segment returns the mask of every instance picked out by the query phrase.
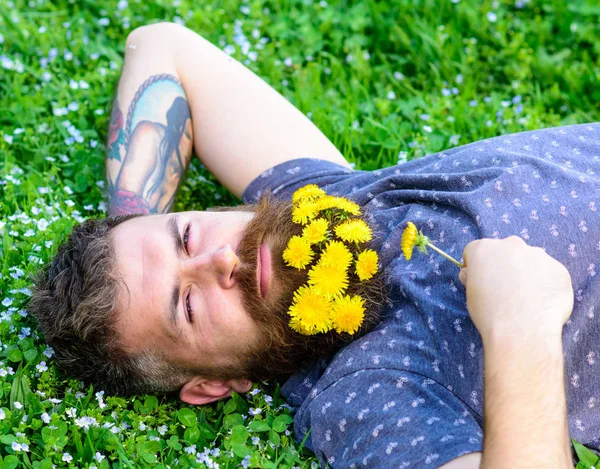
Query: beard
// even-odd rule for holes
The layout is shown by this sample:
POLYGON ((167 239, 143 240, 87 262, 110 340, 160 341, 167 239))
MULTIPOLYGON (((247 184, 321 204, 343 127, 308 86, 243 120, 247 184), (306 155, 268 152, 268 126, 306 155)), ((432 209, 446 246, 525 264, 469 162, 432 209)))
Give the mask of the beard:
POLYGON ((295 331, 289 326, 290 318, 288 311, 292 303, 294 292, 308 281, 308 268, 300 270, 286 265, 282 255, 290 238, 295 235, 301 235, 303 227, 292 222, 292 203, 278 200, 267 193, 254 205, 243 205, 236 207, 212 207, 209 211, 251 211, 255 215, 246 227, 236 252, 241 264, 235 275, 242 294, 242 301, 245 311, 259 328, 259 339, 233 358, 234 362, 230 366, 199 370, 204 376, 222 379, 245 378, 255 381, 271 379, 282 379, 311 365, 321 358, 330 358, 341 348, 369 331, 377 324, 384 297, 384 284, 379 273, 367 281, 350 283, 346 291, 347 295, 360 295, 365 301, 365 310, 363 323, 355 334, 339 333, 334 330, 314 335, 304 335, 295 331), (264 298, 260 295, 257 277, 258 254, 261 243, 269 246, 271 253, 271 272, 269 288, 264 298))

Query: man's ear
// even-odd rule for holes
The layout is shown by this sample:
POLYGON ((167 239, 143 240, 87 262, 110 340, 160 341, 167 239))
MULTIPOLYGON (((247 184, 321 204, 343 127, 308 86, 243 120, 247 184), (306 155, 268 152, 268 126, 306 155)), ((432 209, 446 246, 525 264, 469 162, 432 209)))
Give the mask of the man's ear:
POLYGON ((226 380, 208 379, 199 377, 195 377, 184 384, 180 391, 180 400, 189 404, 196 405, 203 405, 229 397, 232 391, 240 393, 249 391, 252 386, 252 382, 246 379, 234 379, 226 380))

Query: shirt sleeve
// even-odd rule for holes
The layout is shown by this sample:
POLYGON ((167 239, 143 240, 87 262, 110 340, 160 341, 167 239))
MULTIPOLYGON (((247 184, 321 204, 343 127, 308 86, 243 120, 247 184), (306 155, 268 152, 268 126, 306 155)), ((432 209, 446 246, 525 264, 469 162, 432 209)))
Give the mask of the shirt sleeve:
POLYGON ((394 468, 418 467, 437 468, 464 454, 482 451, 483 432, 475 414, 457 397, 437 382, 414 373, 387 369, 368 369, 345 376, 320 392, 306 405, 299 410, 300 418, 295 421, 296 435, 303 435, 311 428, 307 446, 314 451, 323 466, 327 464, 333 468, 394 468))
POLYGON ((335 196, 336 185, 354 175, 365 173, 365 171, 356 171, 326 160, 305 158, 286 161, 273 167, 264 172, 251 182, 242 195, 243 202, 248 204, 257 202, 262 195, 269 189, 274 196, 283 199, 289 199, 295 190, 307 184, 315 184, 335 196))

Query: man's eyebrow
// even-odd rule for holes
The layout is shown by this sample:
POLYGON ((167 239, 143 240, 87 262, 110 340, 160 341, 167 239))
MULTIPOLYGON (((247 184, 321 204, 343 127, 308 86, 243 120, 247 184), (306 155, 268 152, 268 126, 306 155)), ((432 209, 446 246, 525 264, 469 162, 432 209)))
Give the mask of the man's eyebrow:
MULTIPOLYGON (((183 337, 183 330, 179 327, 178 320, 178 306, 180 295, 180 280, 177 274, 175 280, 172 290, 170 305, 169 312, 170 310, 169 321, 170 327, 166 328, 170 338, 174 343, 181 344, 183 337)), ((183 250, 183 244, 179 232, 179 216, 175 214, 168 217, 167 228, 173 241, 175 253, 177 258, 180 258, 183 250)))

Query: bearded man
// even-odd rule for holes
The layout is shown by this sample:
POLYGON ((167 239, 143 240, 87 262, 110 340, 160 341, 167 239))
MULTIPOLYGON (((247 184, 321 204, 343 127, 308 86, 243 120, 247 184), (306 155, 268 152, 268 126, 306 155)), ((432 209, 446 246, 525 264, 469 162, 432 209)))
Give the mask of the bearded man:
POLYGON ((191 31, 173 24, 158 24, 137 29, 127 39, 125 63, 111 120, 106 166, 112 218, 88 221, 76 228, 40 278, 30 308, 55 351, 57 365, 71 375, 114 394, 178 391, 182 401, 200 406, 250 389, 253 381, 268 378, 287 379, 281 392, 296 409, 294 429, 298 440, 310 432, 306 445, 330 467, 428 467, 459 468, 526 467, 533 454, 539 467, 571 467, 568 434, 598 450, 599 406, 595 304, 600 290, 595 269, 600 243, 596 197, 600 188, 600 126, 594 124, 530 132, 486 140, 377 171, 356 171, 308 119, 246 68, 191 31), (375 235, 371 245, 379 254, 379 274, 363 284, 349 286, 365 298, 365 320, 357 334, 330 332, 307 337, 290 328, 288 311, 295 291, 306 282, 306 274, 283 263, 282 254, 289 239, 303 229, 292 221, 290 198, 297 189, 310 183, 356 202, 375 235), (250 205, 199 212, 169 213, 193 149, 205 166, 233 193, 250 205), (406 222, 413 221, 434 244, 464 261, 461 270, 432 251, 405 259, 399 249, 406 222))

